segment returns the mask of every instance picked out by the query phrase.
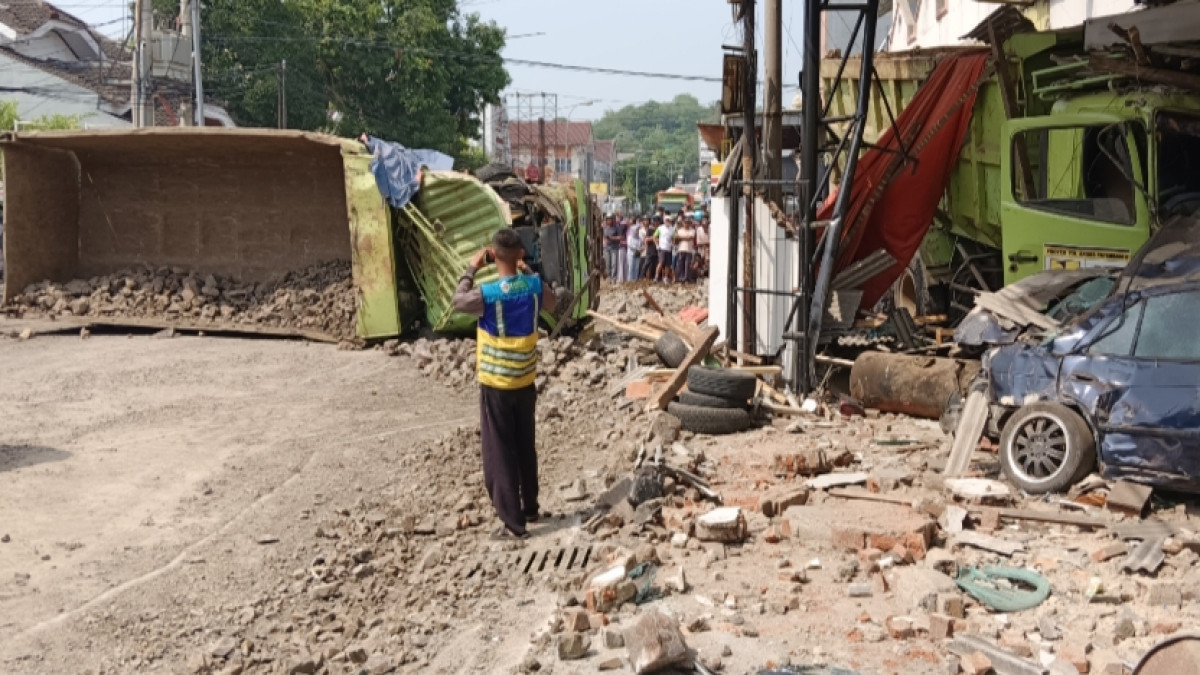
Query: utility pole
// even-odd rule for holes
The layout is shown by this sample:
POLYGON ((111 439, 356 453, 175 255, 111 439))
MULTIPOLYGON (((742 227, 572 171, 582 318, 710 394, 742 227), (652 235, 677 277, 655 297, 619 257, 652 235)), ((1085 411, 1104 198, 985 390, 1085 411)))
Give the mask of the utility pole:
POLYGON ((764 12, 765 26, 764 34, 765 50, 765 92, 763 129, 764 154, 767 178, 772 181, 767 190, 768 198, 778 205, 782 205, 782 185, 778 183, 782 178, 782 0, 765 0, 764 12))
POLYGON ((287 129, 287 109, 286 86, 286 58, 280 63, 277 109, 277 125, 279 129, 287 129))
POLYGON ((539 144, 539 182, 543 184, 547 183, 546 177, 547 169, 546 165, 545 124, 545 117, 539 117, 538 122, 539 144))
POLYGON ((134 11, 134 48, 131 90, 131 117, 134 128, 139 128, 153 125, 152 110, 148 110, 146 59, 147 50, 146 43, 152 20, 152 10, 150 0, 136 0, 134 11))
MULTIPOLYGON (((743 87, 743 151, 742 160, 743 198, 745 213, 745 230, 743 252, 743 288, 750 289, 755 287, 755 250, 756 238, 754 217, 755 203, 753 184, 758 148, 756 120, 757 53, 755 47, 755 0, 742 0, 745 68, 743 87)), ((748 354, 756 353, 756 296, 748 289, 743 296, 743 328, 741 338, 741 351, 748 354)))
POLYGON ((201 127, 205 126, 204 101, 204 93, 202 73, 201 36, 200 0, 191 0, 190 10, 192 29, 193 71, 193 79, 195 94, 194 112, 195 116, 195 125, 201 127))

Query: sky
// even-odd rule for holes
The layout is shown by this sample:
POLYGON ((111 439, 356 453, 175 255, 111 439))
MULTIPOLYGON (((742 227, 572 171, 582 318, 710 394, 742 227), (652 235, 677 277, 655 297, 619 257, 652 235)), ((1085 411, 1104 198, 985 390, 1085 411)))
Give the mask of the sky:
MULTIPOLYGON (((721 74, 722 44, 741 44, 741 28, 734 25, 729 0, 459 0, 463 13, 475 12, 507 29, 510 39, 503 53, 506 58, 601 68, 719 78, 721 74)), ((690 93, 706 105, 720 98, 720 83, 579 72, 509 63, 508 68, 512 82, 506 93, 556 93, 559 115, 575 120, 598 119, 604 112, 652 100, 667 101, 682 93, 690 93)), ((57 5, 116 38, 128 31, 128 0, 61 0, 57 5)), ((784 2, 784 104, 791 102, 800 66, 801 2, 784 2)), ((762 49, 761 5, 759 1, 758 44, 762 49)))

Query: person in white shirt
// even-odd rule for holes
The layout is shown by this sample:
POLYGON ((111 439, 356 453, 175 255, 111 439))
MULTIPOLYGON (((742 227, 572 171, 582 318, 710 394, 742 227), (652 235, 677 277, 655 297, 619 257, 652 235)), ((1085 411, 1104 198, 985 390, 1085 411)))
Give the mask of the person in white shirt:
POLYGON ((644 248, 644 242, 647 232, 644 219, 630 224, 626 240, 628 281, 635 281, 640 279, 642 252, 644 248))
POLYGON ((691 268, 693 261, 696 242, 696 229, 690 220, 683 218, 674 235, 675 249, 675 270, 676 280, 683 284, 691 280, 691 268))
POLYGON ((674 218, 668 215, 662 224, 656 231, 654 236, 657 240, 658 256, 658 266, 656 272, 655 280, 664 283, 671 283, 674 279, 674 272, 672 267, 674 246, 674 238, 676 230, 674 218))

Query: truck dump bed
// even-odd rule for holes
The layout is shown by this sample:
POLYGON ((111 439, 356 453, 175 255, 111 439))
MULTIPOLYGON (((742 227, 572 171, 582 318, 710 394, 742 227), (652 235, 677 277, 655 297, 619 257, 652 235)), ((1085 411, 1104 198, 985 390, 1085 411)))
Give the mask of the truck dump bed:
MULTIPOLYGON (((358 335, 367 338, 400 334, 395 265, 388 215, 369 169, 370 156, 359 143, 319 134, 288 131, 235 129, 157 128, 137 130, 11 133, 1 138, 6 181, 5 304, 33 284, 100 277, 130 270, 171 268, 202 279, 210 275, 249 284, 270 281, 326 262, 352 266, 358 335)), ((162 315, 141 324, 189 327, 197 317, 162 315)), ((200 323, 214 330, 239 328, 223 324, 220 317, 208 317, 200 323)))

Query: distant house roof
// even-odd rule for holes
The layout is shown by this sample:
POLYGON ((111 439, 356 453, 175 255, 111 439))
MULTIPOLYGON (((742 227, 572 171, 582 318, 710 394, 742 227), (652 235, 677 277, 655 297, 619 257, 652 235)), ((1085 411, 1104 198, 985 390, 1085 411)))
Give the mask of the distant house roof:
POLYGON ((88 25, 80 19, 49 3, 39 0, 0 0, 0 22, 8 26, 20 34, 33 32, 48 22, 55 20, 85 29, 88 25))
MULTIPOLYGON (((591 144, 593 140, 591 122, 546 121, 545 126, 545 145, 550 146, 583 146, 591 144)), ((541 136, 538 121, 517 121, 509 123, 508 138, 513 150, 536 148, 541 144, 541 136)))
MULTIPOLYGON (((0 0, 0 23, 12 29, 21 38, 35 37, 53 31, 79 60, 72 61, 49 58, 34 58, 20 53, 12 44, 0 47, 0 55, 23 63, 75 85, 96 93, 108 113, 117 116, 127 115, 131 106, 132 54, 125 46, 94 31, 82 20, 42 0, 0 0), (100 53, 85 47, 89 38, 99 47, 100 53)), ((154 78, 150 94, 153 104, 156 125, 177 125, 182 104, 192 99, 190 84, 165 78, 154 78)), ((210 102, 206 106, 206 120, 219 119, 224 126, 233 122, 223 109, 210 102)))
POLYGON ((608 140, 606 141, 595 141, 594 146, 594 157, 595 161, 605 163, 612 164, 615 153, 615 140, 608 140))

